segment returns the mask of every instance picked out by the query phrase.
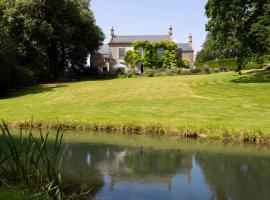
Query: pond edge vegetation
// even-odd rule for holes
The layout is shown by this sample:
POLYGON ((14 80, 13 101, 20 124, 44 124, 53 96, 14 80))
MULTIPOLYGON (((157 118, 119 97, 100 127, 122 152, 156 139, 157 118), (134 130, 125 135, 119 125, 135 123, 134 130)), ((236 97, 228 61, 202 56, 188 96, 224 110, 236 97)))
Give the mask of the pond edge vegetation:
POLYGON ((55 200, 70 199, 84 199, 84 197, 92 199, 91 193, 91 189, 86 191, 83 185, 77 185, 73 183, 66 182, 66 178, 61 171, 62 160, 67 146, 63 144, 63 140, 64 132, 61 124, 58 125, 52 137, 48 137, 51 135, 49 130, 46 131, 40 130, 39 135, 33 134, 33 127, 31 124, 28 130, 21 131, 19 136, 12 131, 3 120, 0 124, 0 139, 4 142, 0 147, 0 198, 2 191, 10 199, 14 192, 17 199, 29 199, 44 200, 51 199, 55 200), (48 148, 50 144, 52 148, 48 148))
POLYGON ((1 134, 1 138, 4 142, 3 146, 0 147, 0 185, 8 186, 13 185, 23 192, 23 196, 30 199, 63 199, 63 186, 60 172, 60 168, 62 160, 60 148, 62 143, 63 133, 61 130, 61 126, 58 126, 57 133, 56 131, 52 152, 49 153, 47 146, 48 146, 48 141, 49 131, 44 134, 40 131, 39 137, 34 137, 31 128, 27 131, 25 131, 26 135, 24 137, 22 130, 19 137, 15 137, 9 129, 6 123, 3 120, 0 126, 1 134))
POLYGON ((25 129, 48 130, 57 130, 60 123, 63 130, 68 130, 76 132, 80 132, 82 131, 86 132, 107 133, 129 135, 142 135, 156 137, 178 137, 183 138, 206 139, 223 140, 229 142, 241 142, 257 144, 270 144, 270 134, 259 129, 254 128, 253 130, 237 129, 229 129, 221 127, 200 127, 170 126, 166 126, 162 124, 120 124, 96 122, 54 121, 34 121, 23 121, 19 122, 7 123, 7 126, 12 129, 22 130, 25 129))

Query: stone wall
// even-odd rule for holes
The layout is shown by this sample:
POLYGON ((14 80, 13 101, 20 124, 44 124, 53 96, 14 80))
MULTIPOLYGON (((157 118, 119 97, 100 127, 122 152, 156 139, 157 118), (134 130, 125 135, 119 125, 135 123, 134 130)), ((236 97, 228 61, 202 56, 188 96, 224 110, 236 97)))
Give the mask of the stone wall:
POLYGON ((95 59, 91 59, 90 66, 93 69, 97 70, 101 72, 101 71, 105 71, 104 70, 103 68, 107 68, 107 71, 110 71, 108 59, 100 58, 93 58, 95 59))
POLYGON ((112 60, 114 61, 110 62, 110 66, 111 68, 113 64, 114 65, 118 63, 120 63, 124 64, 124 60, 119 58, 119 48, 125 48, 125 52, 130 51, 128 50, 133 50, 132 44, 109 44, 109 46, 112 58, 112 60))
POLYGON ((182 52, 181 58, 183 59, 181 60, 187 60, 189 63, 191 68, 195 67, 194 66, 194 51, 190 52, 182 52))

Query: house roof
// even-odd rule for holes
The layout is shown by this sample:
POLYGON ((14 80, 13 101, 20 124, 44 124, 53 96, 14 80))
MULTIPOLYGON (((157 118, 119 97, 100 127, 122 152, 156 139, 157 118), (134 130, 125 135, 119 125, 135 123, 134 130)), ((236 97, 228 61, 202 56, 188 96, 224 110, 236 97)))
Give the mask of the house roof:
POLYGON ((180 50, 185 52, 186 51, 193 51, 193 50, 192 46, 188 43, 177 43, 177 48, 180 49, 180 50))
POLYGON ((94 52, 91 56, 93 58, 110 58, 110 54, 109 45, 102 45, 98 51, 94 52))
POLYGON ((114 36, 111 41, 110 43, 132 43, 138 41, 144 41, 155 42, 164 41, 168 41, 170 40, 169 35, 139 35, 135 36, 136 35, 132 36, 114 36))

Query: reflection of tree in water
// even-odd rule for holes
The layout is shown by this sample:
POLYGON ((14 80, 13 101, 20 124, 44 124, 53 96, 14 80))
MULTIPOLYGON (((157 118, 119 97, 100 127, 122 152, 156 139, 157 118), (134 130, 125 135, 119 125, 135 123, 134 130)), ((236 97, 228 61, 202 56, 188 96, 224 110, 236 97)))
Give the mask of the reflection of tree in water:
POLYGON ((200 165, 205 176, 205 178, 209 185, 215 193, 217 199, 221 200, 234 199, 241 199, 245 200, 252 199, 264 200, 269 199, 270 195, 270 159, 255 157, 246 157, 225 155, 215 154, 207 154, 198 153, 196 156, 196 162, 200 165))
POLYGON ((162 176, 175 175, 177 171, 178 168, 181 167, 181 162, 184 156, 184 155, 177 151, 162 151, 148 150, 144 150, 143 148, 139 148, 131 153, 130 151, 126 157, 126 163, 127 167, 132 168, 134 174, 145 177, 145 175, 153 175, 162 176))
POLYGON ((100 171, 96 166, 96 164, 104 159, 104 148, 98 145, 73 144, 68 144, 63 159, 61 168, 65 181, 71 184, 65 189, 73 192, 75 187, 77 187, 77 194, 83 185, 85 190, 91 190, 91 194, 93 195, 102 189, 104 184, 102 175, 100 171))
POLYGON ((177 173, 188 176, 191 180, 192 158, 192 153, 186 153, 184 154, 179 151, 160 151, 149 149, 126 147, 113 145, 93 144, 89 145, 85 144, 69 144, 64 157, 62 167, 65 176, 69 178, 72 183, 84 184, 93 189, 93 192, 97 192, 103 187, 103 175, 106 174, 111 177, 110 184, 112 191, 115 183, 122 181, 136 182, 140 181, 147 182, 160 182, 168 184, 168 189, 171 190, 171 178, 177 173))
POLYGON ((145 182, 154 183, 158 182, 167 184, 169 192, 171 189, 171 182, 173 177, 177 173, 187 176, 191 181, 192 159, 192 153, 186 153, 184 154, 179 151, 163 151, 150 149, 146 149, 142 148, 132 148, 125 152, 119 153, 121 159, 114 159, 114 162, 118 160, 118 166, 116 169, 112 163, 109 170, 115 172, 111 174, 111 188, 113 191, 114 184, 118 182, 126 181, 131 182, 145 182))

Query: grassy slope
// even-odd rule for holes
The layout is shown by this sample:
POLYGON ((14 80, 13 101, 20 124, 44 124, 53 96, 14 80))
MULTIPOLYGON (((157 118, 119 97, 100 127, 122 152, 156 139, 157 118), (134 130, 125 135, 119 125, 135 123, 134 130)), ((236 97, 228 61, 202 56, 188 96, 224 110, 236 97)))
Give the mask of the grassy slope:
POLYGON ((246 130, 259 129, 266 133, 270 133, 270 76, 269 72, 253 72, 239 76, 233 72, 208 75, 204 75, 129 79, 122 79, 98 81, 90 81, 62 84, 54 84, 37 86, 18 93, 15 96, 4 99, 0 99, 0 117, 10 122, 29 120, 32 115, 35 121, 56 121, 97 122, 117 124, 159 124, 174 127, 203 128, 209 129, 218 127, 230 130, 246 130))

